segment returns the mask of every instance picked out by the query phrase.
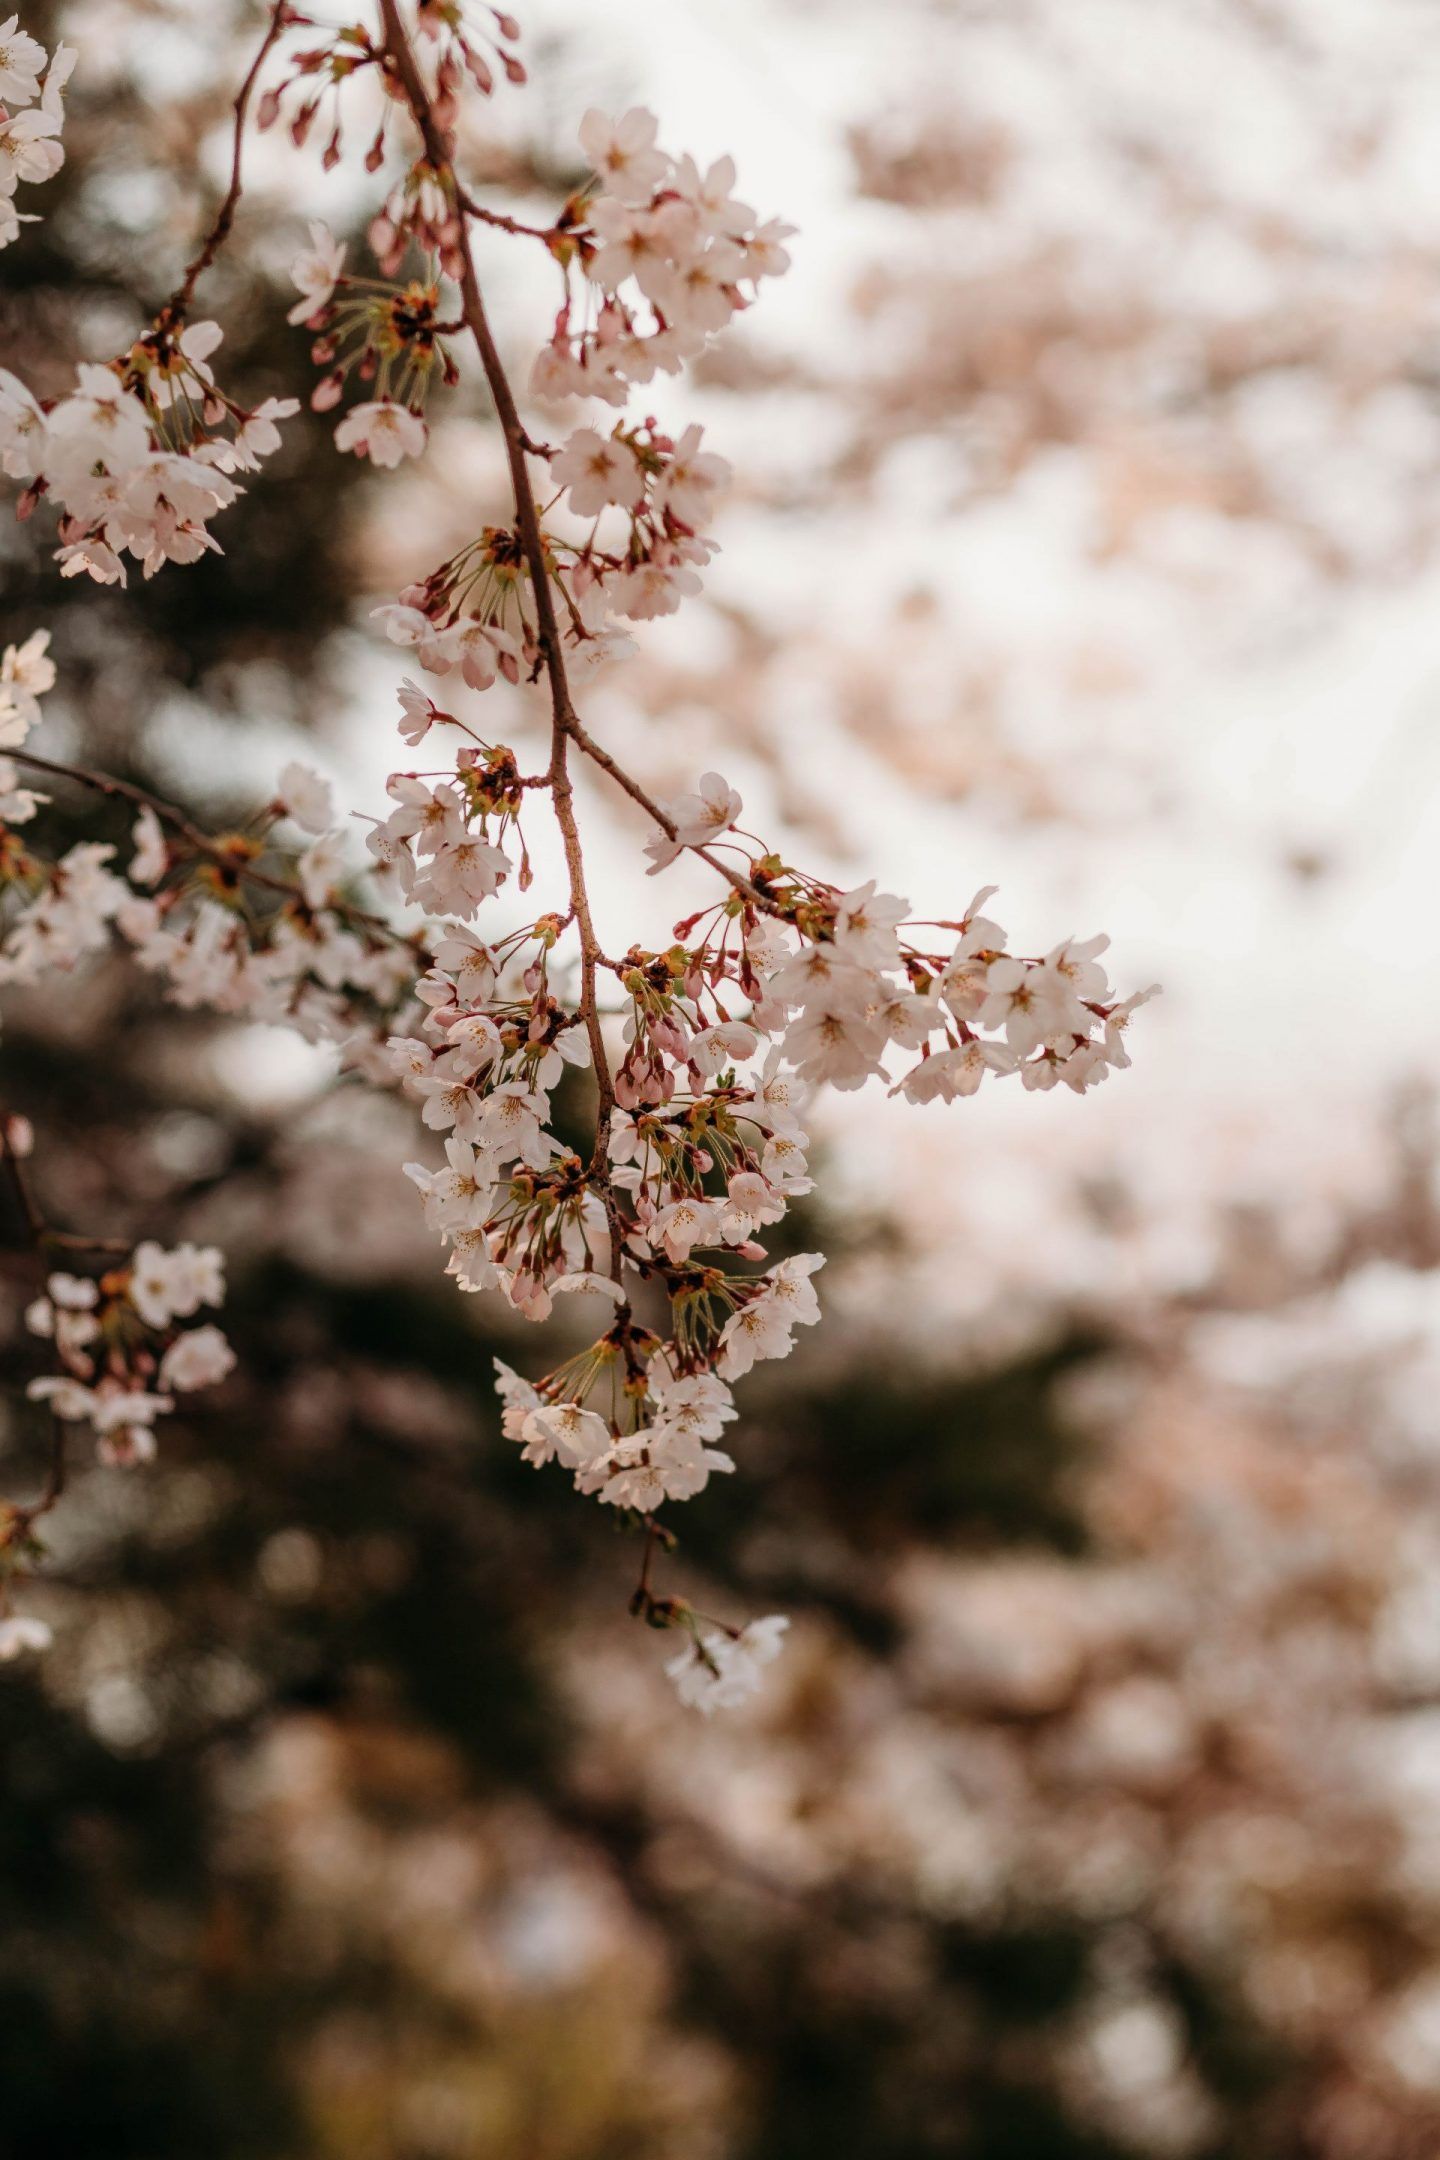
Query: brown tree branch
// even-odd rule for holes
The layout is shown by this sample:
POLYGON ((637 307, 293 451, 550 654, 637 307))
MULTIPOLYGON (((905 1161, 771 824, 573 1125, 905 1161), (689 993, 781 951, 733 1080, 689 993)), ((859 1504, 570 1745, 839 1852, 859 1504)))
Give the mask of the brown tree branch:
POLYGON ((538 640, 550 694, 552 714, 551 751, 547 779, 564 847, 572 908, 581 944, 581 1012, 590 1045, 598 1092, 596 1139, 592 1170, 604 1183, 617 1279, 620 1255, 618 1231, 605 1174, 615 1097, 596 993, 596 971, 604 956, 592 917, 568 763, 568 748, 579 726, 568 682, 543 536, 527 463, 527 437, 488 319, 473 262, 468 229, 474 210, 453 166, 451 140, 439 124, 395 0, 379 0, 385 48, 424 146, 426 158, 449 193, 462 228, 459 277, 463 318, 474 339, 504 440, 519 533, 534 595, 538 640))
MULTIPOLYGON (((179 834, 191 849, 227 873, 289 900, 305 899, 296 884, 256 868, 236 845, 204 832, 177 806, 141 786, 90 769, 49 759, 18 747, 5 753, 11 761, 38 772, 68 780, 112 798, 123 800, 150 811, 163 824, 179 834)), ((337 898, 330 911, 389 940, 408 943, 403 934, 381 916, 337 898)))
POLYGON ((230 183, 215 218, 197 254, 186 267, 181 280, 162 313, 175 321, 183 320, 201 276, 210 268, 231 230, 242 191, 242 153, 244 132, 250 100, 262 69, 273 48, 295 16, 289 0, 272 0, 266 32, 234 102, 230 183))
MULTIPOLYGON (((504 440, 520 537, 535 597, 538 642, 550 691, 552 714, 551 758, 547 778, 564 844, 572 906, 581 941, 582 989, 581 1010, 591 1045, 599 1091, 595 1167, 603 1166, 614 1101, 594 981, 603 957, 590 909, 567 754, 571 742, 615 781, 672 840, 677 827, 666 812, 585 729, 576 712, 568 680, 543 535, 526 459, 530 444, 488 321, 469 243, 468 222, 478 212, 454 168, 452 138, 440 127, 395 0, 379 0, 385 49, 424 146, 426 158, 453 200, 462 231, 459 259, 463 319, 473 334, 504 440)), ((694 851, 754 905, 769 906, 752 882, 703 847, 694 851)))

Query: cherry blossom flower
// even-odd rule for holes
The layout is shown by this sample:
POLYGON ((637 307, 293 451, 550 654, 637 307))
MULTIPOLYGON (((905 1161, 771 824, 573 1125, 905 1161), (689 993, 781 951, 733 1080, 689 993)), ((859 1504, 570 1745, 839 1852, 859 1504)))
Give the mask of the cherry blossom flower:
POLYGON ((854 1090, 872 1076, 885 1076, 882 1060, 886 1036, 863 1010, 850 1002, 833 996, 807 1006, 786 1034, 787 1051, 802 1079, 815 1084, 827 1083, 843 1091, 854 1090))
POLYGON ((45 47, 19 28, 19 17, 14 14, 0 24, 0 102, 13 107, 30 104, 39 96, 40 78, 46 63, 45 47))
POLYGON ((310 845, 299 858, 296 867, 298 880, 306 901, 313 910, 323 908, 341 877, 344 867, 344 852, 339 834, 331 832, 323 834, 310 845))
POLYGON ((325 834, 334 823, 334 800, 331 785, 307 765, 291 761, 281 770, 277 801, 283 811, 305 830, 316 835, 325 834))
POLYGON ((126 873, 132 883, 142 887, 155 885, 164 875, 169 863, 170 855, 163 828, 153 810, 147 805, 142 808, 132 829, 133 852, 126 873))
POLYGON ((730 481, 730 467, 722 457, 699 449, 703 431, 699 425, 691 425, 680 437, 655 487, 655 503, 684 525, 697 528, 709 514, 712 494, 730 481))
POLYGON ((659 123, 655 115, 643 108, 634 108, 615 121, 593 107, 583 117, 579 132, 580 145, 606 188, 624 200, 646 200, 667 173, 668 161, 656 145, 659 123))
POLYGON ((0 1661, 9 1662, 28 1652, 40 1654, 47 1650, 53 1642, 53 1631, 46 1623, 31 1615, 19 1614, 8 1614, 0 1618, 0 1661))
POLYGON ((918 1103, 934 1100, 948 1102, 975 1093, 987 1073, 1002 1074, 1015 1071, 1018 1061, 1016 1054, 1005 1045, 975 1040, 924 1058, 891 1092, 904 1094, 907 1100, 918 1103))
POLYGON ((632 448, 619 433, 607 439, 588 427, 575 430, 551 466, 552 479, 568 489, 570 508, 580 517, 594 517, 610 503, 632 510, 644 495, 644 479, 632 448))
POLYGON ((752 1622, 732 1636, 713 1628, 700 1628, 691 1644, 665 1666, 682 1703, 710 1716, 717 1710, 742 1706, 760 1692, 762 1669, 778 1658, 789 1623, 787 1616, 773 1615, 752 1622))
POLYGON ((233 1370, 236 1362, 234 1353, 221 1330, 209 1324, 181 1333, 161 1359, 158 1376, 161 1391, 188 1392, 216 1384, 233 1370))
POLYGON ((793 1347, 790 1319, 774 1299, 760 1297, 741 1307, 724 1325, 718 1341, 716 1370, 725 1381, 733 1381, 751 1370, 755 1363, 787 1356, 793 1347))
POLYGON ((25 385, 7 371, 0 369, 0 467, 12 477, 31 478, 38 472, 38 459, 47 435, 47 425, 44 413, 25 385))
POLYGON ((308 323, 327 306, 342 273, 346 250, 322 221, 312 221, 309 226, 310 246, 295 258, 291 265, 290 276, 303 297, 289 311, 287 321, 293 325, 308 323))
POLYGON ((223 1259, 218 1249, 184 1244, 168 1251, 153 1241, 143 1241, 135 1250, 128 1296, 148 1326, 164 1329, 175 1317, 189 1317, 203 1304, 219 1306, 224 1298, 223 1259))
POLYGON ((407 457, 420 457, 426 448, 427 430, 423 418, 391 400, 377 400, 353 406, 337 426, 335 440, 338 449, 366 456, 378 467, 394 469, 407 457))
POLYGON ((684 848, 709 844, 739 818, 743 807, 741 796, 717 772, 702 774, 696 792, 681 797, 665 806, 675 829, 674 835, 663 834, 645 844, 645 854, 651 858, 650 874, 654 874, 675 860, 684 848))
POLYGON ((595 1413, 570 1403, 540 1405, 528 1414, 524 1427, 528 1461, 557 1459, 567 1468, 578 1469, 599 1460, 610 1451, 611 1437, 606 1422, 595 1413))
POLYGON ((694 1197, 682 1197, 660 1208, 647 1225, 647 1233, 652 1243, 661 1245, 672 1261, 684 1261, 698 1242, 710 1239, 719 1228, 722 1211, 717 1203, 694 1197))

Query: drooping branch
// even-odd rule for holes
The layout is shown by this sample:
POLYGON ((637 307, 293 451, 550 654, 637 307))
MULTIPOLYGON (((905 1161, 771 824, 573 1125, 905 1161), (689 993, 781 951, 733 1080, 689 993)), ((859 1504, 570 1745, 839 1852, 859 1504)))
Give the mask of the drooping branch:
MULTIPOLYGON (((610 620, 668 613, 700 583, 690 566, 710 560, 707 503, 728 469, 691 428, 673 441, 652 421, 575 429, 563 448, 531 440, 494 338, 473 250, 480 227, 542 239, 563 270, 566 297, 533 379, 537 391, 616 398, 699 347, 788 261, 785 226, 728 197, 727 161, 706 171, 658 147, 655 115, 587 113, 579 134, 592 175, 547 231, 487 209, 456 173, 454 124, 465 74, 487 91, 493 79, 460 8, 377 0, 371 27, 339 27, 259 103, 263 129, 295 82, 324 74, 338 101, 325 167, 341 155, 340 85, 369 70, 419 141, 369 234, 383 279, 348 276, 343 245, 318 224, 292 270, 317 367, 316 412, 365 387, 336 427, 335 444, 384 468, 424 453, 428 388, 457 374, 443 336, 473 339, 504 443, 514 510, 378 613, 430 674, 458 668, 476 690, 529 668, 550 694, 549 757, 532 775, 407 680, 399 693, 407 744, 444 722, 468 736, 450 770, 393 772, 369 845, 428 923, 411 937, 335 896, 341 858, 330 788, 302 766, 240 831, 208 833, 183 809, 128 781, 17 750, 14 761, 141 809, 128 882, 104 867, 114 850, 84 845, 49 866, 8 840, 5 864, 20 901, 6 955, 12 980, 34 981, 108 945, 113 924, 182 1002, 281 1018, 382 1084, 395 1077, 446 1141, 444 1168, 406 1164, 462 1289, 501 1288, 516 1311, 543 1320, 555 1293, 599 1290, 616 1304, 604 1333, 533 1382, 500 1366, 505 1431, 536 1465, 555 1460, 646 1535, 633 1611, 690 1641, 667 1667, 683 1699, 708 1710, 746 1699, 781 1645, 783 1615, 736 1628, 652 1587, 655 1560, 672 1545, 657 1513, 736 1465, 722 1448, 735 1382, 819 1320, 818 1253, 793 1253, 769 1266, 762 1232, 811 1186, 797 1114, 811 1085, 884 1080, 890 1042, 920 1055, 891 1091, 919 1102, 972 1094, 987 1074, 1081 1091, 1127 1060, 1122 1031, 1138 999, 1112 1002, 1095 940, 1063 943, 1042 961, 1014 957, 977 900, 947 924, 959 941, 949 955, 904 940, 910 903, 867 882, 848 893, 787 863, 742 826, 740 797, 718 773, 665 806, 580 721, 565 662, 610 620), (594 920, 575 798, 573 744, 666 836, 645 849, 657 871, 688 849, 725 883, 660 952, 606 956, 594 920), (521 807, 536 788, 551 797, 565 855, 568 900, 489 944, 465 927, 516 865, 500 844, 514 823, 523 891, 531 883, 521 807), (598 1093, 588 1164, 554 1127, 550 1098, 567 1066, 588 1061, 598 1093), (665 1329, 640 1324, 625 1292, 632 1275, 664 1292, 665 1329), (596 992, 601 972, 620 978, 627 1026, 623 1055, 596 992), (318 837, 292 868, 270 832, 281 813, 318 837), (548 954, 573 926, 580 988, 550 982, 548 954), (595 527, 580 545, 542 523, 559 501, 595 527), (630 513, 624 552, 597 545, 610 504, 630 513), (431 267, 422 280, 396 283, 413 244, 431 267), (457 320, 440 322, 440 279, 461 293, 457 320), (246 905, 245 880, 282 897, 283 908, 246 905), (658 285, 636 267, 653 245, 658 285)), ((230 187, 173 300, 105 381, 84 370, 59 419, 20 390, 12 417, 29 512, 47 497, 59 511, 64 572, 119 582, 129 553, 152 572, 214 546, 207 523, 273 449, 297 400, 268 397, 252 411, 216 386, 203 358, 219 335, 179 336, 195 286, 230 232, 240 199, 242 132, 268 54, 301 14, 276 0, 236 101, 230 187), (52 455, 52 438, 89 444, 92 456, 52 455)), ((234 1364, 219 1330, 173 1326, 224 1297, 219 1251, 145 1241, 129 1267, 52 1274, 26 1318, 64 1367, 30 1383, 61 1420, 91 1423, 102 1461, 148 1460, 154 1417, 234 1364)), ((54 674, 43 631, 5 656, 4 741, 22 739, 54 674)), ((35 1252, 87 1246, 45 1226, 17 1159, 8 1181, 35 1252)), ((306 94, 290 130, 302 144, 322 100, 306 94)), ((507 15, 491 11, 502 42, 520 34, 507 15)), ((383 123, 365 165, 383 162, 383 123)))
MULTIPOLYGON (((581 941, 582 1012, 594 1060, 599 1097, 594 1168, 602 1174, 615 1098, 596 995, 596 970, 604 962, 590 907, 567 756, 571 742, 619 785, 670 839, 675 837, 676 825, 662 807, 585 729, 574 706, 553 597, 546 548, 527 460, 531 445, 489 323, 474 264, 468 225, 479 212, 454 168, 452 138, 439 124, 396 0, 379 0, 387 56, 424 146, 426 158, 453 203, 461 228, 458 266, 463 318, 474 339, 504 440, 519 535, 534 594, 538 642, 550 693, 552 717, 551 754, 547 780, 564 845, 572 909, 581 941)), ((767 903, 751 881, 703 846, 694 850, 751 903, 763 908, 767 903)))
MULTIPOLYGON (((461 227, 459 278, 463 318, 474 340, 504 440, 519 535, 533 589, 538 640, 550 694, 552 718, 550 761, 546 777, 564 847, 571 903, 581 946, 581 1012, 590 1046, 599 1095, 592 1173, 603 1180, 615 1097, 597 997, 596 974, 604 956, 592 916, 568 762, 568 747, 579 726, 569 686, 539 514, 527 464, 527 437, 488 319, 473 260, 468 227, 474 212, 453 165, 451 140, 439 124, 395 0, 380 0, 386 51, 422 141, 427 158, 454 204, 461 227)), ((612 1224, 613 1265, 618 1277, 619 1253, 613 1210, 606 1207, 612 1224)))

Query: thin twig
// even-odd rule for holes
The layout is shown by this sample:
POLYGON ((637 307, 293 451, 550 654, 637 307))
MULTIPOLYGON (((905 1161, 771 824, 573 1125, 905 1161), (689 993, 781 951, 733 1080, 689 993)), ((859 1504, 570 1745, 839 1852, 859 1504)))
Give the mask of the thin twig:
POLYGON ((548 245, 556 229, 533 226, 481 203, 460 186, 457 178, 454 198, 465 215, 512 235, 531 237, 542 240, 548 245))
MULTIPOLYGON (((5 753, 14 762, 47 775, 66 779, 112 798, 124 800, 150 811, 161 823, 176 831, 194 851, 230 875, 250 882, 291 901, 305 898, 296 884, 256 868, 241 849, 200 829, 180 808, 143 787, 94 770, 57 761, 17 747, 5 753)), ((396 942, 411 942, 381 916, 337 898, 330 910, 396 942)))
POLYGON ((273 0, 266 32, 234 102, 231 171, 228 189, 202 246, 186 268, 163 313, 174 320, 184 319, 200 277, 210 268, 231 229, 242 191, 242 159, 243 139, 250 98, 267 58, 294 15, 289 0, 273 0))
MULTIPOLYGON (((670 839, 675 840, 677 829, 674 821, 664 809, 587 730, 576 716, 568 732, 577 747, 619 785, 650 817, 670 839)), ((749 879, 719 858, 706 845, 688 848, 731 884, 733 888, 760 910, 773 913, 775 905, 749 879)))
MULTIPOLYGON (((602 953, 591 912, 567 758, 568 745, 579 726, 568 683, 543 536, 526 461, 528 439, 491 330, 473 263, 467 227, 474 211, 453 167, 450 137, 440 128, 395 0, 379 0, 386 48, 419 132, 428 161, 454 200, 462 228, 459 281, 464 319, 474 338, 504 440, 519 533, 534 595, 538 641, 549 686, 552 712, 551 755, 547 778, 565 852, 572 906, 581 944, 581 1012, 591 1049, 598 1091, 596 1142, 592 1166, 598 1179, 604 1175, 615 1096, 596 996, 596 972, 602 953)), ((612 1265, 619 1277, 619 1239, 611 1213, 612 1265)))

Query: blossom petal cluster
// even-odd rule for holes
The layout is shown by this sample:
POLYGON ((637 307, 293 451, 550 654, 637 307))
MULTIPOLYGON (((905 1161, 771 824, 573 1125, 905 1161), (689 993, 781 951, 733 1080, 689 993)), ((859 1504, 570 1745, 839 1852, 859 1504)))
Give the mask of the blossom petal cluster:
POLYGON ((0 660, 0 986, 44 983, 108 952, 117 939, 182 1009, 203 1008, 291 1028, 309 1042, 335 1044, 355 1069, 388 1079, 383 1040, 414 995, 417 954, 413 940, 344 897, 347 869, 327 783, 298 763, 286 767, 270 814, 279 824, 294 823, 309 839, 301 849, 272 838, 267 847, 246 832, 198 844, 193 828, 167 829, 151 806, 142 806, 132 829, 130 857, 123 876, 115 867, 117 849, 112 844, 79 841, 56 859, 8 829, 31 822, 45 798, 21 786, 19 770, 4 748, 20 750, 38 713, 38 699, 55 679, 42 631, 0 660))
POLYGON ((665 1666, 682 1702, 708 1716, 718 1710, 742 1706, 761 1691, 763 1669, 779 1655, 789 1619, 782 1614, 752 1621, 733 1635, 712 1627, 698 1627, 684 1650, 665 1666))
POLYGON ((0 468, 27 483, 20 506, 27 515, 43 498, 59 510, 59 560, 63 576, 87 575, 101 584, 125 583, 127 556, 152 576, 166 563, 190 563, 219 548, 208 523, 240 495, 237 472, 254 472, 280 444, 279 421, 298 411, 298 400, 269 398, 249 410, 220 390, 209 362, 223 338, 218 323, 173 324, 162 320, 138 338, 125 356, 110 364, 81 363, 70 393, 43 406, 16 376, 0 368, 0 468))
MULTIPOLYGON (((1128 1061, 1124 1032, 1138 999, 1118 1000, 1099 961, 1107 940, 1066 941, 1042 957, 1013 956, 981 893, 948 925, 914 924, 909 901, 866 883, 841 892, 740 836, 741 795, 716 771, 654 813, 658 829, 645 848, 652 876, 694 849, 723 877, 722 900, 676 930, 673 947, 602 962, 620 1002, 601 1034, 609 1070, 594 1155, 577 1154, 555 1131, 551 1095, 566 1040, 591 1047, 598 1010, 554 952, 560 916, 544 916, 492 947, 472 925, 505 872, 496 858, 458 883, 445 867, 448 852, 475 839, 474 774, 514 768, 416 682, 403 687, 403 740, 451 744, 453 776, 392 775, 393 812, 370 841, 414 901, 458 918, 419 988, 426 1020, 389 1044, 396 1076, 445 1143, 444 1167, 408 1166, 462 1288, 498 1290, 522 1315, 546 1319, 558 1294, 589 1290, 608 1301, 604 1328, 586 1352, 531 1381, 501 1366, 502 1425, 532 1466, 560 1465, 580 1490, 647 1523, 735 1466, 722 1441, 738 1414, 732 1389, 758 1362, 787 1355, 820 1315, 815 1252, 768 1262, 765 1237, 811 1185, 801 1108, 818 1086, 855 1090, 873 1079, 915 1104, 973 1094, 986 1078, 1085 1090, 1128 1061), (661 1292, 669 1326, 643 1323, 661 1292)), ((589 115, 581 139, 599 177, 579 216, 576 255, 597 319, 581 328, 568 304, 532 380, 543 396, 588 392, 621 406, 629 384, 694 356, 766 277, 785 269, 784 227, 762 227, 734 195, 728 160, 705 173, 658 150, 653 116, 634 112, 617 124, 589 115)), ((726 469, 693 426, 674 438, 621 421, 582 425, 545 453, 554 491, 543 536, 563 644, 578 657, 617 650, 617 622, 669 612, 695 591, 714 544, 703 531, 726 469)), ((492 527, 378 614, 391 640, 412 649, 422 671, 481 691, 545 664, 534 568, 517 533, 492 527)), ((771 1628, 760 1656, 732 1630, 645 1593, 644 1610, 690 1632, 691 1648, 670 1670, 685 1700, 706 1709, 744 1700, 780 1635, 771 1628)))
POLYGON ((633 109, 617 119, 592 109, 581 124, 581 146, 597 178, 576 234, 580 292, 569 293, 532 374, 532 389, 541 397, 592 396, 617 407, 626 404, 631 386, 647 384, 658 373, 678 374, 749 303, 763 280, 783 274, 791 261, 785 246, 794 229, 779 219, 764 220, 735 195, 736 164, 726 156, 703 168, 689 154, 673 157, 658 146, 659 122, 649 110, 633 109))
POLYGON ((76 51, 60 43, 48 57, 44 45, 21 28, 17 14, 0 23, 0 250, 19 239, 21 225, 36 220, 17 206, 18 187, 39 184, 51 179, 65 161, 60 137, 64 122, 63 91, 75 64, 76 51))
POLYGON ((208 1320, 187 1328, 179 1325, 224 1302, 223 1258, 217 1248, 186 1243, 168 1250, 151 1240, 137 1245, 127 1265, 100 1278, 54 1271, 24 1317, 31 1333, 52 1343, 59 1370, 31 1379, 26 1392, 62 1422, 86 1426, 93 1435, 100 1461, 125 1467, 154 1459, 156 1419, 175 1410, 175 1397, 215 1385, 233 1370, 235 1357, 223 1332, 208 1320))
MULTIPOLYGON (((1098 960, 1106 940, 1066 941, 1041 958, 1010 956, 1006 932, 982 911, 994 889, 979 892, 936 951, 935 925, 912 923, 909 902, 868 882, 844 892, 791 868, 772 853, 747 853, 726 898, 678 930, 673 947, 606 963, 624 1000, 602 1160, 584 1160, 553 1130, 551 1093, 567 1062, 589 1063, 586 1027, 553 957, 553 916, 489 946, 467 922, 440 943, 418 993, 428 1011, 418 1033, 391 1040, 394 1073, 446 1146, 444 1167, 407 1166, 461 1288, 498 1290, 526 1318, 546 1319, 557 1295, 584 1290, 607 1298, 611 1315, 590 1349, 533 1381, 498 1367, 503 1428, 532 1466, 560 1465, 582 1492, 651 1522, 660 1508, 694 1498, 735 1460, 719 1443, 738 1415, 732 1389, 759 1362, 788 1355, 821 1314, 814 1281, 824 1256, 800 1252, 766 1266, 765 1235, 811 1187, 801 1110, 816 1086, 855 1089, 874 1078, 914 1103, 973 1094, 985 1077, 1085 1090, 1128 1061, 1125 1030, 1140 997, 1118 1001, 1098 960), (637 1320, 647 1284, 663 1291, 671 1319, 666 1333, 637 1320)), ((722 774, 712 772, 666 810, 663 837, 648 849, 656 871, 686 848, 728 847, 744 804, 722 774)), ((703 1627, 672 1671, 684 1699, 709 1709, 745 1699, 759 1665, 722 1631, 708 1649, 703 1627)), ((430 820, 439 843, 459 829, 454 794, 391 783, 407 810, 397 831, 405 844, 430 820)))

